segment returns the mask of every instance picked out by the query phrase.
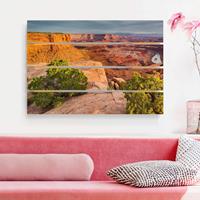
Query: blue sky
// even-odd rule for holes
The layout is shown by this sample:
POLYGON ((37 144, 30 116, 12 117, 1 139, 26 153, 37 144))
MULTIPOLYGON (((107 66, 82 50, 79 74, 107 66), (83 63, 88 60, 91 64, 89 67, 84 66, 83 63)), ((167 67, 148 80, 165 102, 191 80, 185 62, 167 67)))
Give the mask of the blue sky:
POLYGON ((74 20, 60 21, 54 20, 50 21, 46 20, 29 20, 31 21, 27 21, 27 31, 30 32, 52 32, 73 33, 88 33, 101 34, 110 33, 112 34, 117 33, 138 34, 157 34, 162 35, 163 33, 163 21, 149 20, 143 21, 145 20, 74 20))

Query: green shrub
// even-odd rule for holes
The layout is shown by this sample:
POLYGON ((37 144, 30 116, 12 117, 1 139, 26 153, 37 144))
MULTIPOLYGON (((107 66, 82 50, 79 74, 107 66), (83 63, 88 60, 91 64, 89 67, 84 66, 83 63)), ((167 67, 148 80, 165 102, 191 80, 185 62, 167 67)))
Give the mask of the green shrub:
POLYGON ((133 75, 132 79, 128 81, 120 87, 122 88, 120 89, 129 90, 162 90, 163 88, 163 80, 162 80, 158 77, 156 77, 152 75, 143 75, 143 77, 140 73, 136 72, 133 75))
POLYGON ((147 92, 145 91, 152 90, 163 90, 163 82, 159 77, 155 77, 152 75, 143 76, 139 73, 134 73, 134 74, 131 80, 127 81, 124 85, 121 86, 121 89, 126 90, 144 90, 144 92, 140 91, 141 92, 126 92, 125 95, 126 100, 127 98, 126 112, 129 114, 162 114, 163 112, 163 93, 159 92, 147 92))
POLYGON ((47 92, 49 93, 34 93, 31 99, 32 103, 33 103, 37 106, 43 108, 49 108, 57 106, 63 103, 64 99, 64 97, 57 95, 58 94, 47 92))
POLYGON ((46 77, 44 76, 39 76, 41 77, 36 77, 32 78, 32 79, 28 85, 28 89, 31 90, 43 90, 46 86, 46 77))
POLYGON ((151 95, 148 93, 142 92, 138 92, 140 93, 125 93, 125 96, 127 100, 127 108, 126 106, 127 113, 132 114, 151 114, 153 113, 153 109, 151 105, 151 95))
POLYGON ((48 65, 49 66, 68 66, 69 64, 67 61, 63 60, 55 60, 51 61, 48 65))
POLYGON ((153 99, 153 108, 155 113, 162 114, 163 112, 163 93, 154 93, 153 95, 152 93, 153 99))
MULTIPOLYGON (((46 74, 45 76, 36 77, 32 79, 28 85, 28 89, 31 90, 85 90, 87 87, 87 77, 79 69, 69 68, 49 68, 51 69, 47 69, 46 74)), ((44 108, 54 107, 59 105, 63 102, 66 97, 70 97, 72 96, 79 95, 79 93, 70 92, 66 93, 58 92, 49 92, 45 93, 41 92, 35 92, 34 94, 33 92, 30 101, 39 107, 44 108)))
POLYGON ((79 70, 80 69, 68 68, 63 69, 57 68, 52 68, 47 70, 47 89, 64 90, 85 90, 87 87, 87 78, 84 74, 84 73, 79 70))

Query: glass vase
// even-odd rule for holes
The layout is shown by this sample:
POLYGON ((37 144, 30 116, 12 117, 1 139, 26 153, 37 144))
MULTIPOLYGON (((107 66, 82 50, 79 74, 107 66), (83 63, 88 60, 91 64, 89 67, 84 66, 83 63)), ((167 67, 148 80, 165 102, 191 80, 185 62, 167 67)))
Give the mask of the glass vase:
POLYGON ((200 100, 192 100, 187 102, 187 133, 190 134, 200 134, 200 100))

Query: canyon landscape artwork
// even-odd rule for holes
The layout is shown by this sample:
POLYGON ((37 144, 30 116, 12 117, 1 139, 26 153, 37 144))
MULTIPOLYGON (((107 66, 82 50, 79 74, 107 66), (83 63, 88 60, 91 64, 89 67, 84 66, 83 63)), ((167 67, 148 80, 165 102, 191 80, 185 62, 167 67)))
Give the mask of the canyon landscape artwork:
POLYGON ((27 22, 27 113, 30 114, 163 114, 163 21, 139 20, 79 20, 57 21, 36 20, 27 22))

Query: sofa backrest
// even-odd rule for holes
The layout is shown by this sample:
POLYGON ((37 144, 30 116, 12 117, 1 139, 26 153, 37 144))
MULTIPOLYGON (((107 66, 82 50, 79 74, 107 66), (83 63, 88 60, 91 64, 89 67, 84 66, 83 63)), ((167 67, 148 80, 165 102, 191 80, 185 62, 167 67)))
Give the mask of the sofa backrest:
POLYGON ((56 153, 86 153, 90 155, 93 159, 95 168, 94 172, 92 176, 92 180, 110 180, 106 175, 106 171, 111 168, 118 165, 132 162, 148 160, 162 160, 160 159, 174 160, 176 152, 178 141, 177 139, 151 139, 129 138, 122 139, 116 138, 35 138, 7 137, 0 137, 0 153, 26 153, 24 154, 33 153, 37 154, 56 153))

